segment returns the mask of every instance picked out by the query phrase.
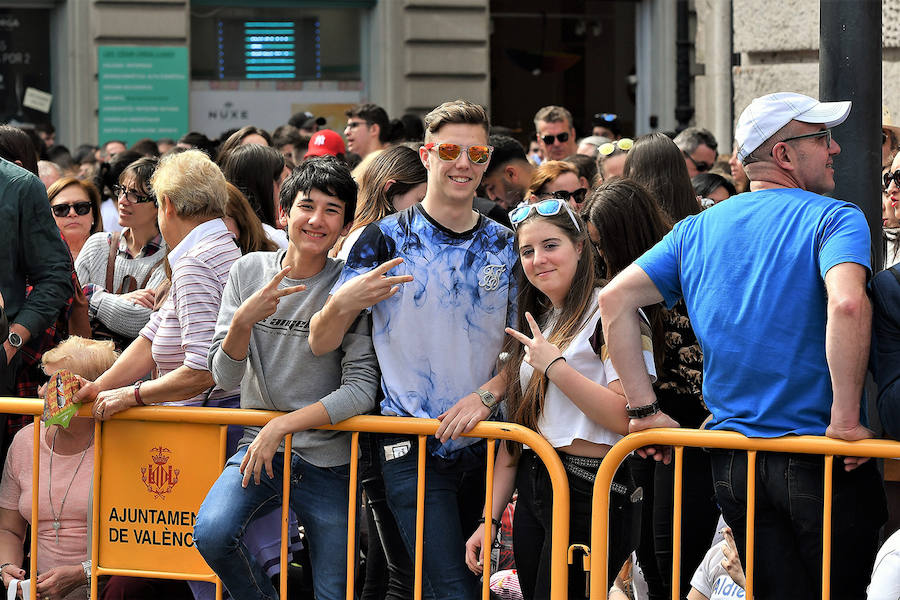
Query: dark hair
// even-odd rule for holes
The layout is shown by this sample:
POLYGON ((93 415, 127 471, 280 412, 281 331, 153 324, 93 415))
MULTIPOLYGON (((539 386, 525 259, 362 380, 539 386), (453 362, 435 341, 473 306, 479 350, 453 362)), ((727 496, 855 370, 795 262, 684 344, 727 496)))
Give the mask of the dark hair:
MULTIPOLYGON (((590 194, 588 220, 597 231, 598 239, 595 245, 605 265, 607 278, 612 278, 631 264, 639 257, 663 238, 670 228, 665 216, 645 188, 627 177, 619 177, 602 184, 590 194)), ((652 327, 654 352, 657 363, 661 361, 665 345, 663 327, 663 315, 660 305, 644 308, 652 327)))
POLYGON ((696 127, 688 127, 675 136, 674 141, 677 147, 688 154, 692 154, 701 145, 705 145, 717 153, 718 146, 717 142, 713 134, 707 129, 696 127))
POLYGON ((301 193, 309 193, 312 189, 316 189, 330 196, 335 197, 344 202, 345 207, 344 222, 345 226, 353 220, 356 208, 358 188, 356 182, 351 178, 350 170, 344 162, 334 156, 312 156, 303 161, 282 184, 280 195, 280 205, 285 214, 289 213, 297 195, 301 193))
POLYGON ((703 197, 707 197, 720 187, 724 187, 730 196, 736 194, 736 188, 729 179, 717 173, 700 173, 692 178, 691 182, 696 195, 703 197))
POLYGON ((143 157, 138 153, 128 150, 118 154, 109 162, 102 162, 94 178, 94 183, 103 197, 114 197, 113 187, 118 184, 121 173, 132 163, 143 157))
POLYGON ((406 141, 406 134, 405 127, 402 121, 398 119, 391 119, 390 122, 387 143, 395 145, 406 141))
POLYGON ((266 130, 253 126, 246 126, 237 130, 227 137, 220 147, 217 155, 216 162, 221 166, 224 156, 236 148, 242 145, 243 139, 251 135, 258 135, 264 138, 268 146, 272 146, 272 140, 271 136, 266 130))
POLYGON ((89 144, 80 144, 75 150, 72 156, 76 164, 94 164, 98 163, 95 153, 98 148, 96 146, 89 144))
POLYGON ((100 206, 101 199, 100 194, 95 186, 90 181, 84 181, 74 177, 67 176, 59 179, 51 185, 47 191, 48 197, 48 202, 52 204, 52 200, 54 200, 62 190, 71 186, 76 186, 83 190, 85 194, 88 198, 91 206, 92 220, 92 224, 89 235, 103 231, 103 221, 100 206))
POLYGON ((608 129, 617 137, 621 136, 622 132, 621 123, 617 115, 606 113, 597 113, 592 116, 591 123, 591 131, 595 127, 602 127, 608 129))
POLYGON ((671 139, 658 131, 637 138, 632 149, 628 153, 624 167, 623 175, 644 186, 673 224, 690 215, 699 213, 701 208, 693 189, 682 152, 671 139))
POLYGON ((184 144, 202 151, 212 158, 216 153, 216 143, 208 138, 205 134, 198 132, 190 132, 180 137, 177 144, 184 144))
POLYGON ((391 123, 387 113, 383 108, 372 103, 365 103, 354 107, 346 111, 346 116, 359 118, 365 120, 368 126, 375 124, 379 126, 379 141, 386 144, 390 138, 391 130, 391 123))
POLYGON ((235 241, 243 254, 258 251, 274 251, 278 249, 277 245, 268 238, 260 220, 246 198, 234 184, 226 182, 227 193, 225 207, 225 216, 233 219, 240 233, 235 241))
POLYGON ((47 149, 47 155, 49 160, 55 163, 64 171, 68 171, 77 166, 73 159, 69 150, 65 145, 53 145, 47 149))
POLYGON ((276 148, 254 144, 246 144, 235 148, 220 157, 219 162, 226 180, 234 184, 245 196, 262 222, 277 228, 274 202, 274 185, 284 168, 284 157, 276 148))
MULTIPOLYGON (((592 298, 597 282, 595 275, 594 257, 585 225, 578 216, 574 216, 577 228, 568 210, 565 208, 555 215, 543 217, 534 211, 517 225, 516 246, 518 250, 520 232, 530 223, 540 219, 551 223, 561 229, 573 244, 582 243, 582 249, 571 286, 567 293, 560 314, 546 339, 562 351, 567 347, 579 332, 586 316, 598 309, 592 298)), ((521 362, 524 358, 525 345, 508 335, 503 347, 510 357, 502 368, 507 380, 505 401, 509 420, 536 430, 543 406, 548 380, 535 371, 523 391, 519 375, 521 362)), ((525 317, 527 311, 540 323, 545 325, 547 316, 553 307, 548 298, 529 281, 521 269, 519 275, 518 309, 517 318, 519 331, 530 332, 530 326, 525 317)), ((511 442, 507 446, 514 456, 518 454, 521 445, 511 442)))
POLYGON ((597 177, 598 172, 597 161, 589 156, 578 154, 574 154, 564 158, 563 161, 574 165, 578 170, 579 177, 583 177, 588 183, 588 190, 594 187, 597 177))
POLYGON ((151 178, 158 164, 158 158, 152 157, 143 157, 127 165, 121 172, 117 180, 120 185, 125 175, 132 175, 135 179, 140 187, 140 191, 149 195, 153 194, 152 188, 150 184, 151 178))
POLYGON ((12 162, 20 161, 22 167, 38 176, 38 154, 32 140, 26 132, 19 128, 8 125, 0 125, 0 157, 12 162))
POLYGON ((422 143, 424 140, 424 125, 421 117, 412 113, 405 113, 400 118, 404 128, 405 134, 405 140, 415 142, 422 143))
POLYGON ((49 122, 45 121, 35 123, 34 130, 39 133, 51 134, 55 133, 55 127, 49 122))
POLYGON ((157 142, 149 138, 143 138, 132 145, 129 149, 145 156, 159 157, 160 154, 157 142))
POLYGON ((485 171, 484 175, 489 176, 509 163, 516 160, 520 161, 527 162, 527 159, 524 147, 516 140, 510 136, 502 135, 490 135, 488 143, 494 148, 489 164, 485 171))
POLYGON ((286 124, 278 127, 273 131, 272 138, 272 146, 278 149, 289 144, 295 146, 302 144, 301 136, 298 129, 292 125, 286 124))

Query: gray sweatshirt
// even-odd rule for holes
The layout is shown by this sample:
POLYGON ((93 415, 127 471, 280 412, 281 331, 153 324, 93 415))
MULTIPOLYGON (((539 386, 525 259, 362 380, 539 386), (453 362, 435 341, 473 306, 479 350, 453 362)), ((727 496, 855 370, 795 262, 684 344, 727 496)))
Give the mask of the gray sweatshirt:
MULTIPOLYGON (((232 267, 224 291, 208 361, 214 380, 223 389, 241 388, 241 408, 292 411, 321 401, 333 423, 367 412, 374 406, 380 377, 367 318, 359 319, 345 336, 340 348, 320 357, 313 356, 308 343, 310 319, 324 304, 342 269, 343 262, 328 258, 323 270, 311 278, 299 280, 284 278, 279 288, 303 284, 307 286, 305 291, 282 297, 275 314, 253 325, 247 358, 241 361, 233 360, 221 347, 235 312, 241 303, 266 284, 279 272, 285 251, 251 253, 239 259, 232 267)), ((346 465, 350 459, 350 433, 310 429, 293 435, 292 449, 305 460, 319 467, 346 465)), ((246 427, 238 447, 249 445, 259 432, 258 427, 246 427)))

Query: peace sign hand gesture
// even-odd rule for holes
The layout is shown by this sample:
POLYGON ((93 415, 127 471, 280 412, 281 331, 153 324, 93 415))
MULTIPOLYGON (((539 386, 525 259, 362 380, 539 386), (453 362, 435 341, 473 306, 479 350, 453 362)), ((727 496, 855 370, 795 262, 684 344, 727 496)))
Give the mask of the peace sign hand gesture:
POLYGON ((544 373, 552 362, 563 355, 556 346, 548 342, 543 335, 536 321, 530 313, 526 312, 525 317, 530 327, 533 338, 530 338, 526 335, 514 329, 509 327, 505 329, 506 333, 523 344, 525 348, 525 355, 524 360, 537 371, 544 373))
POLYGON ((292 268, 290 266, 284 268, 274 276, 272 280, 245 300, 234 314, 234 321, 248 327, 252 327, 256 323, 274 314, 277 308, 279 300, 283 297, 305 290, 306 285, 300 285, 279 289, 279 285, 292 268))

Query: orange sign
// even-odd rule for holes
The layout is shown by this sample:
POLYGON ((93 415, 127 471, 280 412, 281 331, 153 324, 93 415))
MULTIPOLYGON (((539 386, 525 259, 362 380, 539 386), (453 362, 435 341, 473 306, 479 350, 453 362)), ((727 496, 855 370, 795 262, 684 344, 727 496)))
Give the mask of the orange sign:
POLYGON ((187 574, 208 574, 212 572, 193 545, 193 528, 197 510, 222 469, 219 457, 220 429, 218 425, 129 421, 110 421, 103 424, 101 455, 99 562, 103 568, 132 569, 187 574))

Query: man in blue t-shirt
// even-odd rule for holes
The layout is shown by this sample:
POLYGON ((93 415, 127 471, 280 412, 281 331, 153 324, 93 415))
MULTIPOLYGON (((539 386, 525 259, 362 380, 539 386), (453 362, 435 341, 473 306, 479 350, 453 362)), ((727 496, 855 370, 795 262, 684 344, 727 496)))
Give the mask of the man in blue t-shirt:
MULTIPOLYGON (((709 428, 768 438, 789 435, 824 435, 853 441, 873 436, 860 422, 860 403, 870 340, 871 308, 864 289, 869 275, 870 237, 864 215, 855 205, 818 195, 834 191, 833 159, 841 150, 830 131, 848 116, 851 102, 822 103, 801 94, 777 93, 757 98, 740 116, 735 137, 752 190, 677 223, 672 232, 619 275, 601 294, 600 307, 610 354, 627 394, 631 431, 678 425, 659 408, 641 361, 636 308, 664 301, 670 306, 683 297, 704 356, 704 400, 712 414, 709 428)), ((823 463, 822 457, 761 452, 757 459, 756 535, 754 592, 760 600, 783 594, 783 581, 794 581, 791 597, 812 599, 821 595, 823 463)), ((884 493, 874 462, 854 457, 834 469, 832 595, 836 598, 864 597, 867 573, 875 555, 878 529, 887 517, 884 493)), ((716 451, 711 455, 717 500, 743 554, 746 546, 746 458, 737 451, 716 451)), ((644 452, 662 459, 666 451, 650 447, 644 452)))
MULTIPOLYGON (((495 372, 507 326, 514 326, 517 258, 512 231, 473 210, 474 193, 487 166, 492 150, 488 144, 489 121, 483 107, 459 100, 442 104, 425 117, 425 144, 418 152, 428 172, 427 191, 423 202, 367 226, 354 245, 328 304, 311 319, 310 346, 315 354, 330 350, 363 310, 371 310, 372 338, 382 373, 381 414, 441 419, 441 426, 428 445, 425 472, 423 591, 425 598, 466 599, 476 596, 477 582, 464 563, 466 537, 476 528, 484 497, 485 441, 461 436, 490 415, 504 391, 503 381, 495 372)), ((385 435, 379 437, 377 448, 388 503, 410 557, 414 556, 416 533, 417 436, 385 435)))

